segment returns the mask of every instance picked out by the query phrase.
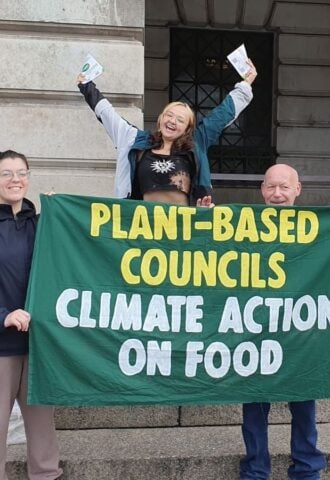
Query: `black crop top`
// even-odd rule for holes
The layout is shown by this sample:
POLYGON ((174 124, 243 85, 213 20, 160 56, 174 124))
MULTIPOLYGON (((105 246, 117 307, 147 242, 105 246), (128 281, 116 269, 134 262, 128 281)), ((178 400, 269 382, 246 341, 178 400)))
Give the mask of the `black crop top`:
POLYGON ((160 191, 169 190, 173 191, 177 190, 182 192, 189 196, 191 186, 191 182, 194 172, 194 166, 190 157, 186 154, 180 154, 166 155, 154 153, 150 150, 146 150, 138 163, 136 175, 140 190, 142 194, 153 191, 160 191))

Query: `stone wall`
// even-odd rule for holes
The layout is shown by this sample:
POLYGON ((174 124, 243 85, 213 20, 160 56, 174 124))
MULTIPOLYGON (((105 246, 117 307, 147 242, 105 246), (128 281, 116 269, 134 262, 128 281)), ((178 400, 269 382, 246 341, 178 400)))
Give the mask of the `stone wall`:
POLYGON ((0 6, 0 56, 3 69, 0 78, 0 150, 13 149, 26 154, 30 161, 33 172, 31 183, 30 198, 38 203, 39 193, 53 189, 57 192, 104 196, 112 195, 114 170, 116 152, 111 142, 78 91, 76 84, 76 78, 87 53, 91 53, 104 67, 105 72, 97 81, 98 88, 118 107, 118 111, 130 121, 141 126, 143 121, 142 109, 144 86, 144 0, 74 0, 70 2, 42 0, 27 0, 23 2, 2 2, 0 6))
MULTIPOLYGON (((330 45, 330 6, 328 1, 304 0, 296 1, 266 0, 260 3, 253 0, 222 2, 183 1, 169 0, 146 0, 146 52, 145 117, 146 125, 153 125, 161 108, 168 100, 169 69, 170 57, 169 28, 175 26, 233 30, 232 29, 259 32, 274 31, 275 39, 273 93, 273 143, 279 155, 277 162, 289 163, 298 169, 305 182, 300 204, 330 204, 330 112, 330 57, 328 53, 330 45)), ((226 203, 241 202, 259 203, 262 201, 258 187, 249 188, 242 186, 238 188, 222 188, 216 191, 217 201, 226 203)))
MULTIPOLYGON (((33 171, 31 190, 31 199, 37 201, 39 193, 53 188, 57 192, 99 195, 112 195, 115 163, 115 149, 77 90, 75 79, 87 53, 91 53, 105 66, 105 72, 96 83, 126 118, 139 126, 143 126, 143 112, 146 127, 153 126, 160 110, 168 100, 169 64, 169 30, 170 26, 255 31, 273 31, 275 36, 273 131, 274 144, 279 154, 279 160, 297 167, 306 180, 301 203, 329 204, 330 195, 329 167, 330 157, 330 87, 330 6, 328 0, 316 0, 284 1, 280 0, 215 2, 183 0, 74 0, 68 4, 62 0, 27 0, 23 2, 3 2, 0 6, 0 56, 3 67, 0 79, 0 150, 12 148, 24 153, 30 158, 33 171), (322 180, 307 180, 310 175, 317 176, 322 180)), ((222 188, 217 191, 218 202, 261 202, 258 188, 222 188)))

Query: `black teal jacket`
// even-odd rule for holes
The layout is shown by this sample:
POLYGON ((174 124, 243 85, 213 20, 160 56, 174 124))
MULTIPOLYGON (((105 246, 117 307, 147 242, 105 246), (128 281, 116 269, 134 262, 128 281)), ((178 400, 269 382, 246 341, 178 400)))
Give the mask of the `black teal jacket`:
MULTIPOLYGON (((103 125, 117 150, 117 159, 115 181, 115 197, 120 198, 141 198, 134 195, 134 182, 136 165, 140 152, 154 147, 150 141, 151 132, 147 130, 142 130, 130 124, 119 115, 111 104, 96 87, 92 81, 78 86, 86 101, 103 125)), ((196 167, 196 173, 192 181, 191 204, 195 205, 197 199, 207 195, 212 195, 211 177, 207 153, 210 146, 218 143, 219 137, 225 128, 232 123, 251 101, 253 97, 251 85, 243 80, 235 85, 234 89, 226 96, 222 102, 212 110, 198 124, 194 132, 193 138, 194 148, 192 152, 196 167)))

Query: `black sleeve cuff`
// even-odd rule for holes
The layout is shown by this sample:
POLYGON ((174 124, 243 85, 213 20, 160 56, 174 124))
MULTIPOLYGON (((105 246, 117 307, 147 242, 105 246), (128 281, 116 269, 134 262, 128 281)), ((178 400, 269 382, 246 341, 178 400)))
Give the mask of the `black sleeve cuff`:
POLYGON ((85 100, 92 110, 94 111, 96 106, 104 97, 93 82, 89 82, 85 84, 80 83, 79 82, 78 87, 80 91, 84 96, 85 100))

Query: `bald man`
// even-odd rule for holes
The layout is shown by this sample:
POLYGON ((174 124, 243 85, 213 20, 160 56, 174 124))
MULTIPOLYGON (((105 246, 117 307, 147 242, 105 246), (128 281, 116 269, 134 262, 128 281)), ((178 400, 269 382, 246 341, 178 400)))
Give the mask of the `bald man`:
MULTIPOLYGON (((320 471, 326 467, 326 460, 324 454, 317 449, 316 409, 314 400, 298 402, 289 402, 289 408, 292 416, 291 427, 291 451, 292 463, 288 469, 288 479, 293 480, 320 480, 320 471)), ((242 432, 247 454, 240 462, 240 480, 269 480, 271 468, 268 446, 268 416, 270 408, 270 403, 251 403, 243 405, 243 417, 242 432)), ((301 191, 301 185, 297 171, 288 165, 284 164, 276 164, 266 171, 261 187, 261 191, 266 205, 290 206, 294 204, 301 191)))

